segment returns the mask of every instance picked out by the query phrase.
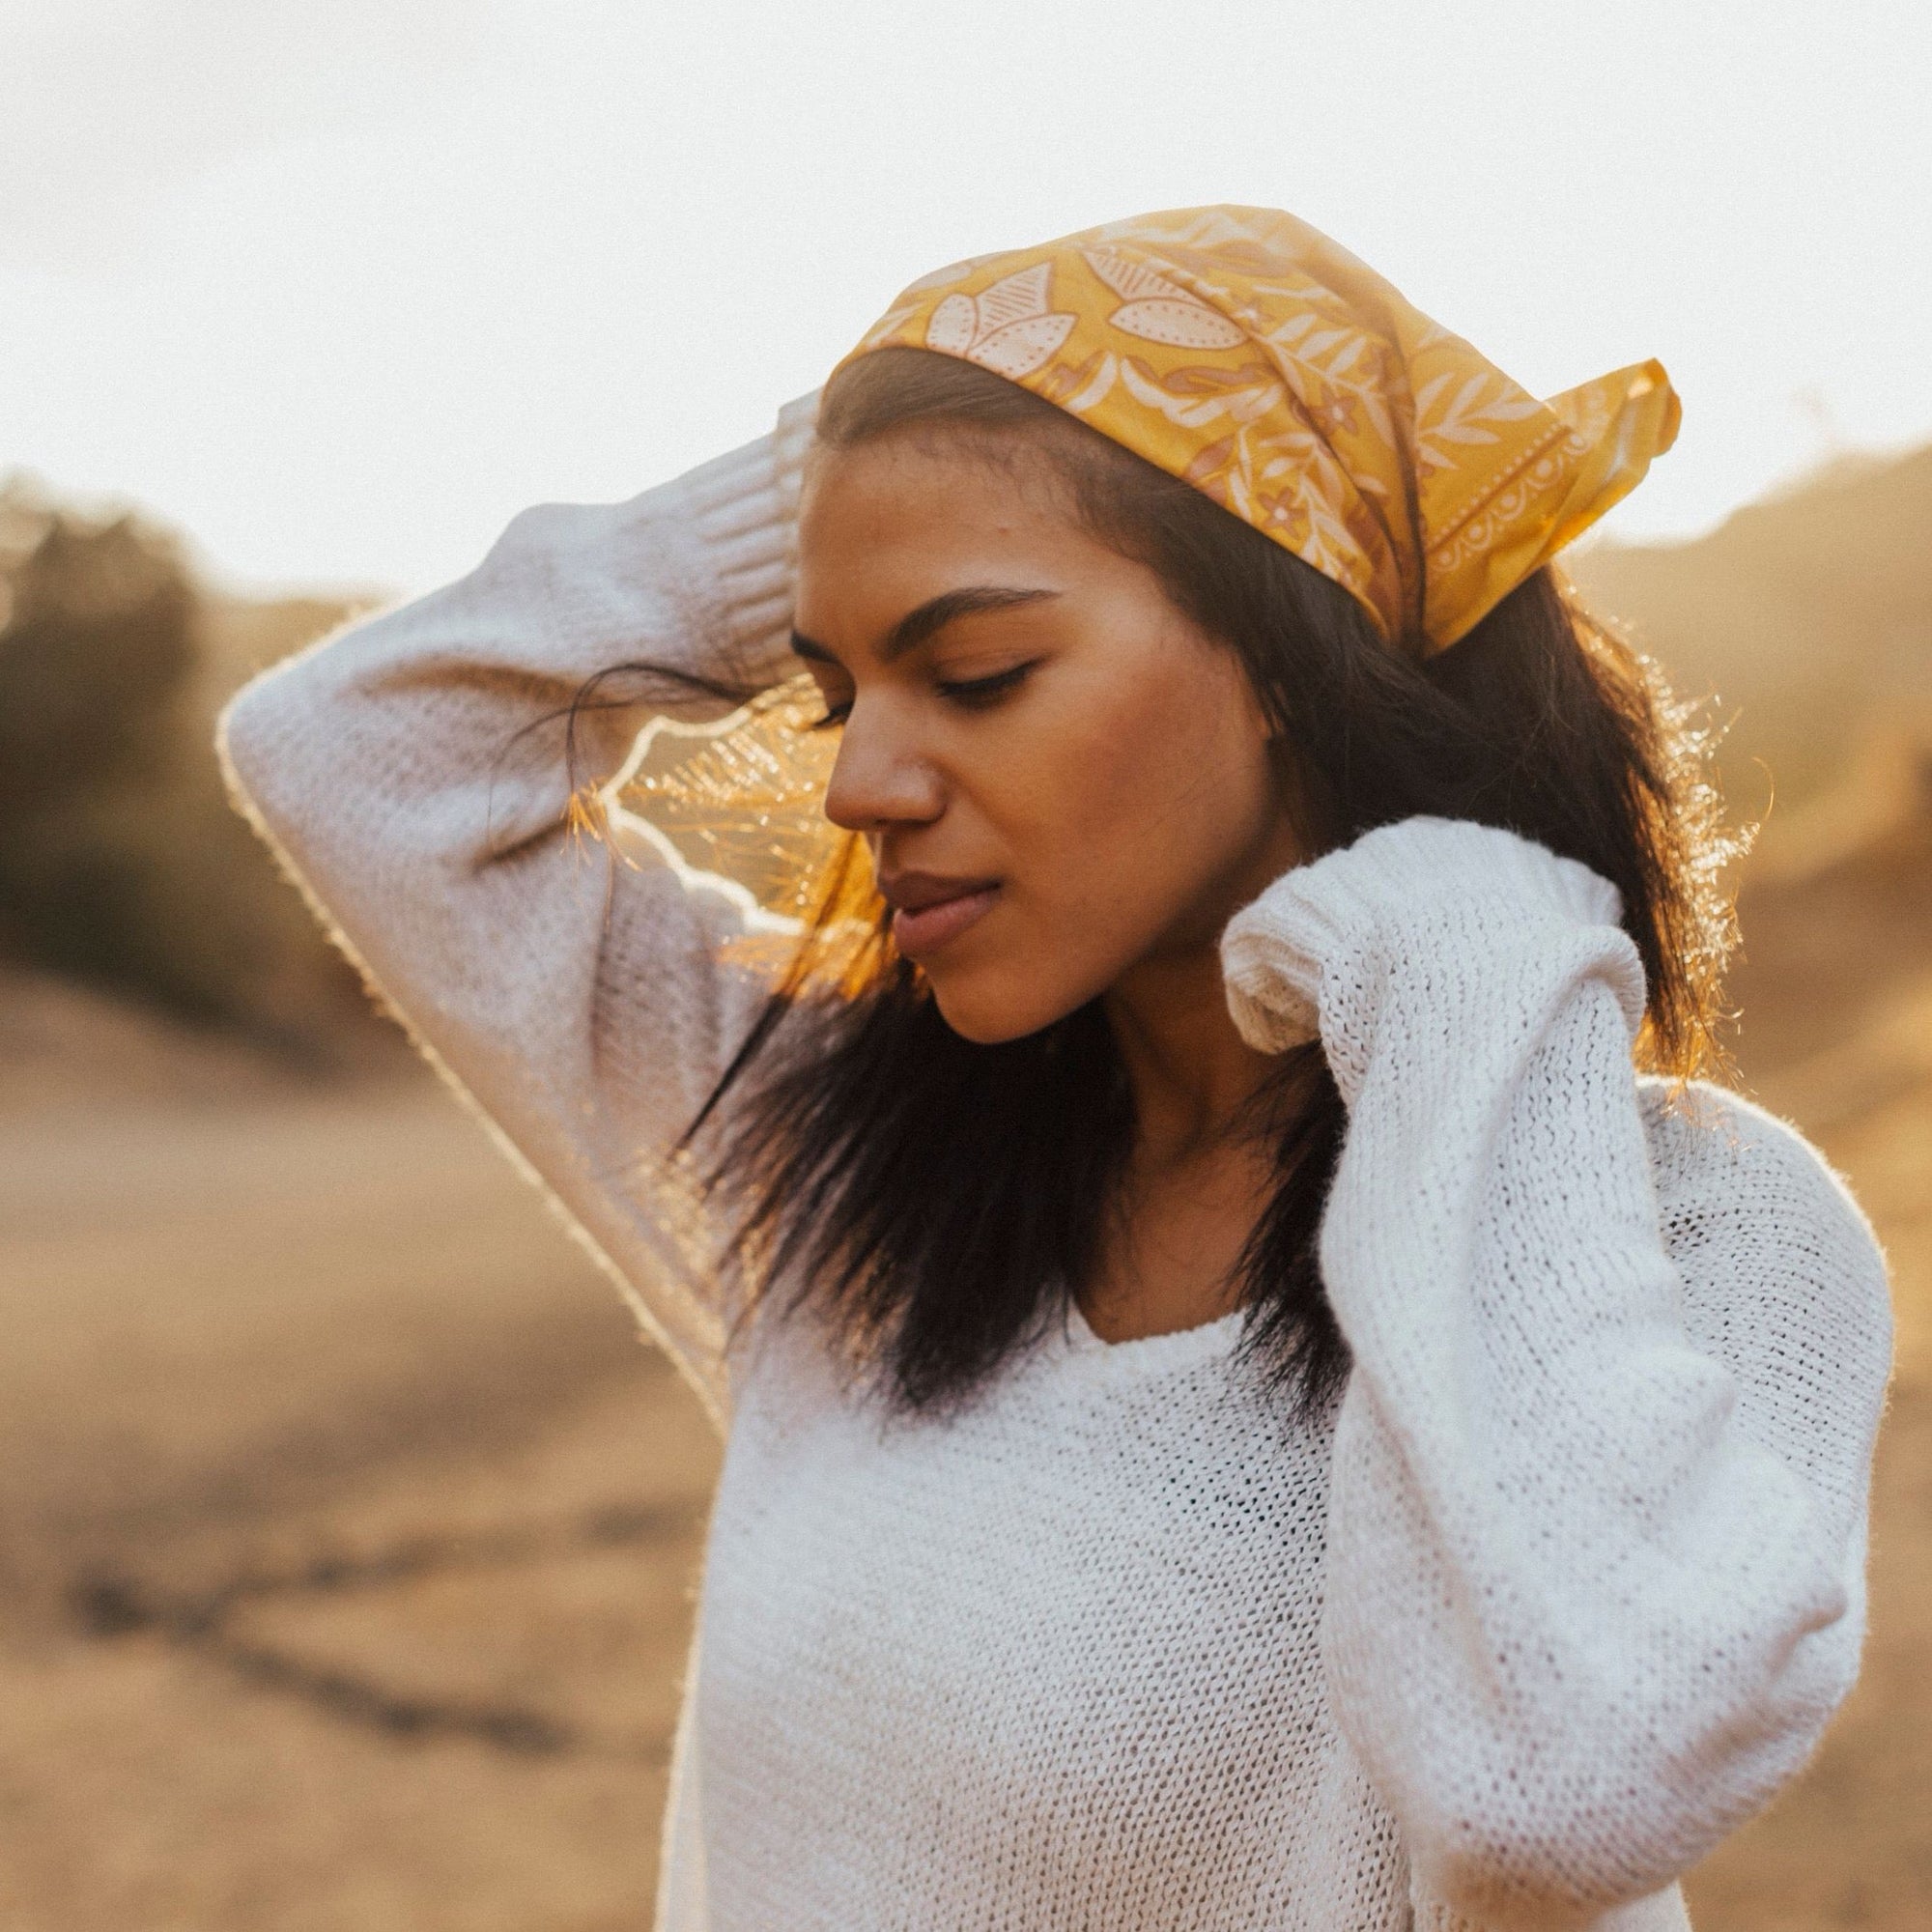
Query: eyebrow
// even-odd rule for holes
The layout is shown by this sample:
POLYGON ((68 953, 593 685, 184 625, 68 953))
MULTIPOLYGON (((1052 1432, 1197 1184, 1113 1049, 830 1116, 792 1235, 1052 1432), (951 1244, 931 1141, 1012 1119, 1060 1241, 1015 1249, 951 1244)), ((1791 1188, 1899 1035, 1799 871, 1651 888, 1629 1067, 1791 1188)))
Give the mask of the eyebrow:
MULTIPOLYGON (((942 592, 905 614, 889 631, 879 653, 882 662, 891 662, 925 642, 950 624, 968 615, 1018 607, 1058 597, 1061 593, 1042 587, 974 585, 942 592)), ((829 648, 793 629, 790 641, 793 652, 805 660, 836 665, 839 662, 829 648)))

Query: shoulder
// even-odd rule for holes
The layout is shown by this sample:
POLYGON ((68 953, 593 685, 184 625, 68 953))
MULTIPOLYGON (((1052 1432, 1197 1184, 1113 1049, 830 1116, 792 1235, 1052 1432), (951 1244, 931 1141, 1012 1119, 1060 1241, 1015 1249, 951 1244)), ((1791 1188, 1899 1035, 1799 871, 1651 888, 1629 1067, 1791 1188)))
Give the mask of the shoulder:
POLYGON ((1875 1413, 1889 1369, 1892 1329, 1888 1264, 1878 1235, 1842 1176, 1796 1126, 1741 1094, 1701 1080, 1679 1084, 1659 1076, 1639 1075, 1637 1085, 1665 1244, 1683 1281, 1687 1315, 1693 1328, 1744 1372, 1747 1383, 1769 1379, 1810 1388, 1817 1400, 1875 1413))
POLYGON ((1661 1203, 1666 1207, 1762 1197, 1783 1205, 1789 1214, 1807 1216, 1839 1233, 1876 1247, 1876 1235, 1845 1179, 1796 1125, 1738 1093, 1705 1080, 1680 1082, 1660 1075, 1638 1074, 1636 1088, 1661 1203))

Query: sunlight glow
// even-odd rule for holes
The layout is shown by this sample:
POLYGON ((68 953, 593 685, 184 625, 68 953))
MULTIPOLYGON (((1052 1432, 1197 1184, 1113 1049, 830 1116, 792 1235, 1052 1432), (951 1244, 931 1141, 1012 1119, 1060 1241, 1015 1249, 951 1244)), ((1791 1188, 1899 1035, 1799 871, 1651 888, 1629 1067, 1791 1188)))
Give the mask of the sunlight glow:
POLYGON ((60 490, 133 497, 194 533, 217 568, 249 580, 425 587, 469 566, 517 508, 543 497, 616 498, 764 429, 780 403, 811 387, 903 283, 942 263, 1147 208, 1225 199, 1286 206, 1330 232, 1542 393, 1656 354, 1687 403, 1682 441, 1611 523, 1622 533, 1690 533, 1839 445, 1895 446, 1932 436, 1929 17, 1921 0, 1787 0, 1471 5, 986 0, 971 8, 568 0, 0 0, 13 80, 0 161, 0 470, 24 466, 60 490))

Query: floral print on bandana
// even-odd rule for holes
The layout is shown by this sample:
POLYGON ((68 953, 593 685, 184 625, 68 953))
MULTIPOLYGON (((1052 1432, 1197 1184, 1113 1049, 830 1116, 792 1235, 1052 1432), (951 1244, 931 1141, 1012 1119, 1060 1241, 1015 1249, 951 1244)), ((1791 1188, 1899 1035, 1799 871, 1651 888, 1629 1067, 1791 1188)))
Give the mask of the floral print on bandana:
POLYGON ((1201 491, 1352 592, 1388 640, 1424 656, 1457 641, 1515 587, 1631 490, 1676 436, 1680 405, 1660 363, 1643 361, 1545 402, 1531 396, 1462 340, 1415 310, 1388 282, 1309 225, 1275 210, 1217 206, 1145 214, 1025 249, 973 258, 915 281, 845 360, 887 347, 916 347, 965 358, 1028 388, 1201 491))

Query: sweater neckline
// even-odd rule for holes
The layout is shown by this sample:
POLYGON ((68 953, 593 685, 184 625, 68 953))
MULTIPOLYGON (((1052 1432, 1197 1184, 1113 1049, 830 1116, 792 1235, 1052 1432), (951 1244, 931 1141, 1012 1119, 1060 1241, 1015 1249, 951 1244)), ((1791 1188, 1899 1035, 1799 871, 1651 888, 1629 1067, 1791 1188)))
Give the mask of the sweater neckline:
POLYGON ((1196 1364, 1228 1355, 1238 1338, 1244 1312, 1239 1308, 1210 1321, 1169 1332, 1116 1342, 1105 1341, 1093 1330, 1073 1297, 1066 1297, 1064 1327, 1066 1356, 1122 1373, 1149 1373, 1196 1364))

